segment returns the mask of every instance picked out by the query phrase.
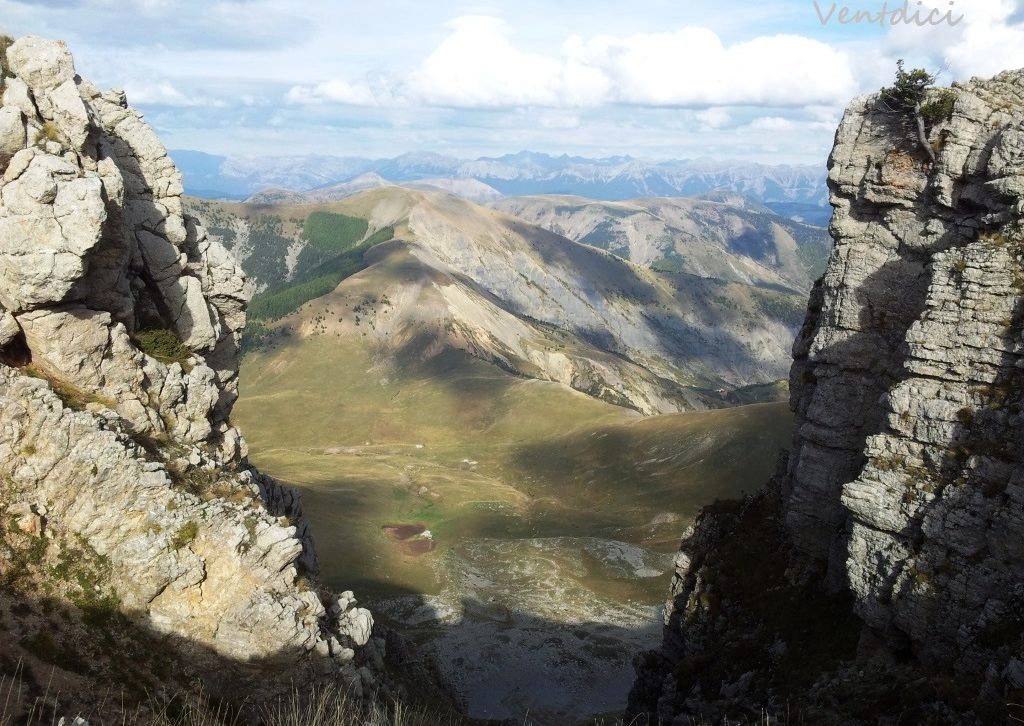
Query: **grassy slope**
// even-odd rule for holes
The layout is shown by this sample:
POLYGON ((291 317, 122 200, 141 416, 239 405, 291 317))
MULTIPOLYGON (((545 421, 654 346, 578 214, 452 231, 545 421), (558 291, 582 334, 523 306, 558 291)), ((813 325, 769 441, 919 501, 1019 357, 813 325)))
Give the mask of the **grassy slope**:
MULTIPOLYGON (((675 550, 683 519, 692 516, 700 505, 761 486, 771 471, 777 449, 787 444, 789 413, 779 404, 649 418, 589 398, 559 385, 519 379, 459 352, 448 352, 427 364, 400 371, 375 368, 370 347, 313 337, 279 349, 250 355, 243 366, 242 397, 234 414, 247 436, 256 465, 304 490, 328 581, 375 595, 402 591, 437 592, 434 570, 387 539, 380 527, 393 522, 420 522, 433 532, 439 545, 432 558, 459 541, 474 537, 593 536, 624 540, 668 552, 675 550)), ((656 577, 644 599, 661 600, 663 583, 656 577)))

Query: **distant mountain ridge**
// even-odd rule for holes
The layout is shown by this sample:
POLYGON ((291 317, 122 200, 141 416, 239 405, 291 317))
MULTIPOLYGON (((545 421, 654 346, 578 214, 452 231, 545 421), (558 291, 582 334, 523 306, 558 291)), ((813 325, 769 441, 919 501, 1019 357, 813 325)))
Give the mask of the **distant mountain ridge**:
POLYGON ((370 173, 392 183, 450 180, 475 180, 506 196, 561 194, 608 200, 619 200, 646 197, 698 196, 718 192, 738 193, 765 205, 797 205, 801 208, 826 208, 825 165, 774 166, 731 160, 698 159, 653 161, 626 156, 615 156, 599 159, 524 151, 508 155, 467 160, 429 152, 408 153, 391 159, 325 156, 233 157, 212 155, 197 151, 179 150, 170 153, 184 174, 187 193, 208 198, 245 199, 265 190, 307 192, 348 183, 370 173))
POLYGON ((735 194, 716 193, 702 198, 661 198, 606 202, 568 196, 538 196, 507 198, 494 202, 493 207, 574 241, 604 249, 633 262, 662 272, 682 273, 805 294, 822 272, 832 244, 825 229, 790 220, 735 194))
MULTIPOLYGON (((259 205, 274 204, 312 204, 338 201, 370 189, 393 186, 398 186, 374 172, 367 172, 349 181, 332 184, 306 191, 294 191, 278 188, 268 188, 258 192, 245 199, 246 203, 259 205)), ((502 194, 488 185, 471 178, 438 178, 426 179, 401 185, 410 188, 443 191, 468 200, 480 203, 494 202, 503 198, 502 194)))

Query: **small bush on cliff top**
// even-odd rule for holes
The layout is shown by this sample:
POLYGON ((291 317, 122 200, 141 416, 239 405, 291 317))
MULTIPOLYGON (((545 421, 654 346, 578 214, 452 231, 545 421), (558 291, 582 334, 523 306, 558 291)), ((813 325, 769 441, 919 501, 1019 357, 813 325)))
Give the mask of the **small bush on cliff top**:
POLYGON ((903 59, 897 61, 897 70, 893 86, 881 88, 878 98, 880 109, 887 113, 913 121, 910 136, 928 156, 932 163, 936 163, 936 154, 928 140, 929 127, 949 118, 953 112, 956 96, 951 90, 939 91, 936 97, 931 89, 938 77, 921 68, 906 70, 903 59), (932 101, 926 101, 931 91, 933 95, 932 101))
POLYGON ((933 99, 921 105, 921 113, 925 120, 932 125, 951 119, 954 110, 956 98, 956 94, 952 91, 948 89, 944 89, 936 92, 933 99))
POLYGON ((937 78, 923 69, 918 68, 907 71, 902 59, 897 62, 897 71, 893 86, 883 88, 880 93, 880 99, 891 111, 900 112, 913 112, 919 105, 923 103, 928 90, 937 78))

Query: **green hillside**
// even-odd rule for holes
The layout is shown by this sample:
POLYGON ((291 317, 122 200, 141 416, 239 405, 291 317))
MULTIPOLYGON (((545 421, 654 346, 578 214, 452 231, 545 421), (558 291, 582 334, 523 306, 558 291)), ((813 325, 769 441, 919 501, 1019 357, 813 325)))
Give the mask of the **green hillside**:
MULTIPOLYGON (((787 444, 789 412, 781 403, 645 418, 554 384, 517 378, 461 352, 450 350, 418 367, 375 366, 371 346, 317 337, 248 356, 243 367, 242 395, 234 417, 246 432, 254 463, 275 476, 304 489, 327 579, 374 594, 403 590, 434 593, 443 585, 434 572, 389 539, 383 526, 409 522, 427 527, 434 536, 434 559, 460 540, 479 537, 509 538, 589 536, 621 540, 668 553, 676 548, 682 518, 692 517, 701 505, 760 487, 772 470, 777 450, 787 444)), ((656 577, 646 597, 662 598, 664 583, 656 577)))

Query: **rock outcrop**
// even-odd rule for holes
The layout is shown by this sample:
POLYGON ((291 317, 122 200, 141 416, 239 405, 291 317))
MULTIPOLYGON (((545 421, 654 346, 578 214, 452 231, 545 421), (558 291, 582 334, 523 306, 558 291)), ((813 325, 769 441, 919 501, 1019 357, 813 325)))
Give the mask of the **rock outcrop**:
POLYGON ((807 319, 794 348, 790 401, 797 417, 792 450, 766 493, 732 510, 708 512, 684 541, 672 587, 664 648, 641 658, 631 709, 670 723, 695 716, 714 718, 803 706, 811 723, 1002 723, 1024 684, 1024 447, 1022 335, 1024 328, 1024 70, 932 92, 953 106, 950 114, 933 122, 929 138, 937 159, 933 165, 904 128, 905 118, 881 111, 874 96, 855 100, 841 122, 829 167, 835 246, 825 274, 812 293, 807 319), (753 566, 762 570, 744 583, 735 570, 753 566), (764 540, 756 553, 735 541, 747 538, 764 540))
POLYGON ((238 351, 250 287, 233 258, 182 210, 182 178, 154 132, 118 91, 102 93, 76 75, 71 55, 64 44, 27 36, 13 43, 2 58, 0 126, 0 502, 6 545, 0 552, 0 573, 17 566, 7 534, 42 538, 41 556, 51 559, 72 545, 103 560, 108 577, 97 584, 135 623, 187 646, 190 662, 212 690, 233 683, 240 673, 251 675, 248 687, 271 694, 307 679, 332 678, 368 695, 378 684, 382 640, 373 636, 373 620, 349 592, 340 597, 306 584, 316 572, 316 557, 298 495, 247 465, 244 439, 228 418, 237 394, 238 351))

